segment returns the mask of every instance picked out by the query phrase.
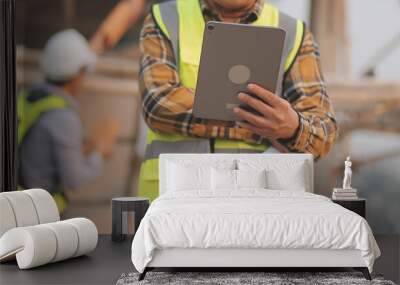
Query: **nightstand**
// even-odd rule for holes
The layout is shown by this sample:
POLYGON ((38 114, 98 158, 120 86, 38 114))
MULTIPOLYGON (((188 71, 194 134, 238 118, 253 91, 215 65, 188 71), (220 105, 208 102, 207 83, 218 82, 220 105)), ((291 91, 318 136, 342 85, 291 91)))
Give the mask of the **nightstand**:
POLYGON ((356 213, 364 218, 366 218, 366 199, 358 198, 360 199, 350 200, 338 200, 332 199, 333 202, 340 205, 345 208, 356 213))
POLYGON ((128 221, 127 217, 128 213, 133 212, 135 217, 135 227, 134 231, 136 231, 149 206, 149 199, 141 197, 122 197, 118 198, 112 198, 112 241, 120 242, 125 240, 127 234, 128 228, 128 221))

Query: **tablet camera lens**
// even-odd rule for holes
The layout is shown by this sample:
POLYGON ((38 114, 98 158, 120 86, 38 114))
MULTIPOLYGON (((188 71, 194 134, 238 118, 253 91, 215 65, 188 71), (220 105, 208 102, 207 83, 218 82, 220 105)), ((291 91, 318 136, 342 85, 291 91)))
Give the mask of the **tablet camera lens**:
POLYGON ((213 31, 215 28, 215 26, 211 24, 207 26, 207 27, 209 31, 213 31))

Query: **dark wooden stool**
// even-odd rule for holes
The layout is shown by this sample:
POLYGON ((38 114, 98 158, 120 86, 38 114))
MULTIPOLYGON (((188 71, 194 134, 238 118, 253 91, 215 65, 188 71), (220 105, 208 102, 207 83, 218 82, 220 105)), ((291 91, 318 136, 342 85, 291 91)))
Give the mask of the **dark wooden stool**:
POLYGON ((135 220, 135 232, 136 232, 142 219, 144 216, 149 206, 149 199, 141 197, 122 197, 118 198, 112 198, 112 241, 119 242, 125 240, 127 232, 128 226, 128 221, 127 217, 129 212, 134 212, 135 220))

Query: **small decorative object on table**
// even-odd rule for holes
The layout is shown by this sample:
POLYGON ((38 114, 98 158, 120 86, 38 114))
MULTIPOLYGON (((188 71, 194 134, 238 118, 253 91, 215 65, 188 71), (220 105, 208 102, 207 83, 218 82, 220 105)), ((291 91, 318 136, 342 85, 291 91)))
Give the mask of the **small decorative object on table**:
POLYGON ((135 231, 136 231, 149 206, 149 199, 141 197, 122 197, 118 198, 112 198, 112 241, 123 241, 126 237, 127 230, 128 226, 128 219, 127 221, 128 212, 134 212, 135 218, 135 231))
POLYGON ((352 172, 351 168, 352 164, 350 157, 347 157, 346 161, 344 162, 345 166, 343 184, 343 188, 334 188, 333 194, 332 195, 332 199, 335 200, 357 200, 358 198, 357 193, 357 189, 352 188, 351 186, 352 172))
POLYGON ((333 192, 332 197, 333 202, 340 205, 345 208, 356 213, 365 218, 366 216, 366 199, 360 199, 357 194, 357 189, 351 188, 352 172, 352 168, 351 170, 352 163, 349 156, 346 160, 344 163, 345 166, 343 184, 343 188, 334 188, 333 192))

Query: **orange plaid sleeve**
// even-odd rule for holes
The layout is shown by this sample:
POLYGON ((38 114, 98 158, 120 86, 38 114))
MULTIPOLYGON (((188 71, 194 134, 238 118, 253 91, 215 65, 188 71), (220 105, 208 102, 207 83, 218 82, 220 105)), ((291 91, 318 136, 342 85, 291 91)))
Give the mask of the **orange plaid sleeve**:
POLYGON ((338 129, 334 111, 331 101, 327 93, 326 88, 321 69, 319 52, 318 47, 311 33, 307 31, 304 38, 302 46, 292 67, 288 72, 284 81, 283 93, 283 97, 290 102, 293 108, 299 114, 300 124, 298 131, 292 140, 283 143, 292 151, 312 154, 317 158, 327 154, 336 140, 338 133, 338 129))

